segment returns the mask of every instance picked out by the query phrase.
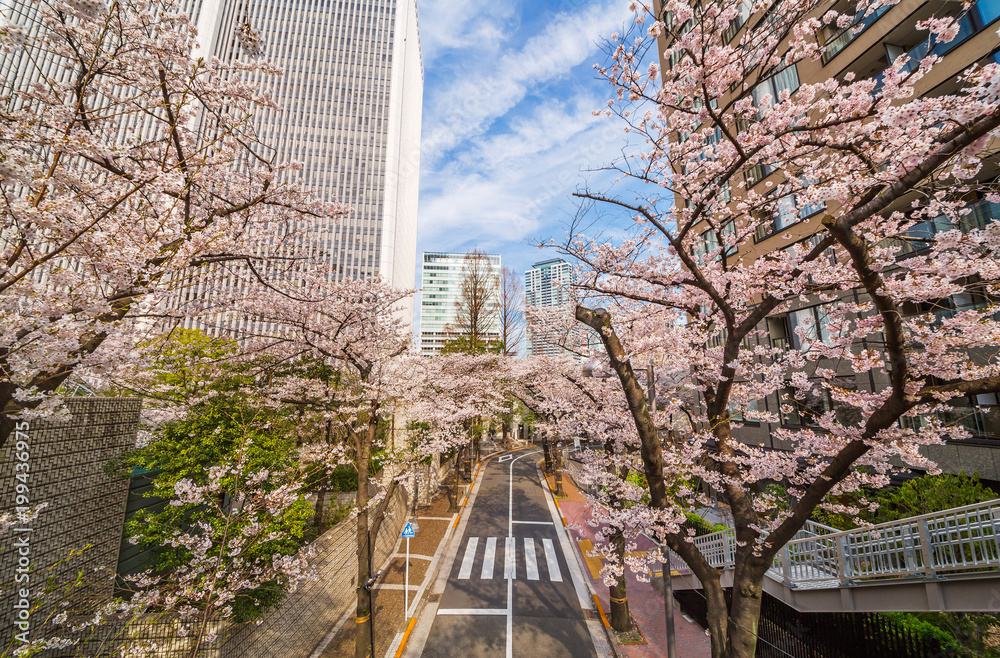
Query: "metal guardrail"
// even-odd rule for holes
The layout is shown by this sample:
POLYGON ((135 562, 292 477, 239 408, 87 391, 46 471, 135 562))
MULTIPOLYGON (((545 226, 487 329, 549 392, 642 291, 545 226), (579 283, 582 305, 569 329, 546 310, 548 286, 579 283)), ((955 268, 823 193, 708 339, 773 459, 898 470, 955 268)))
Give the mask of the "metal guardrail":
MULTIPOLYGON (((864 582, 904 578, 933 579, 952 574, 997 570, 1000 566, 1000 499, 843 532, 810 520, 778 553, 769 574, 789 587, 834 588, 864 582)), ((714 567, 724 569, 733 568, 736 546, 734 529, 694 538, 693 543, 714 567)), ((687 570, 681 558, 674 553, 675 564, 687 570)))

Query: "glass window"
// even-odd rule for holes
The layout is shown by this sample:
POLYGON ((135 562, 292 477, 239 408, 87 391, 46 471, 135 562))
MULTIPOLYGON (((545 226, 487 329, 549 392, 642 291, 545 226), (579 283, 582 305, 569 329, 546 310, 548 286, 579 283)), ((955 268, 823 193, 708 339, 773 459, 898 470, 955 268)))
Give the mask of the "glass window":
POLYGON ((824 343, 829 344, 835 336, 835 332, 831 330, 829 313, 833 303, 829 303, 789 312, 788 316, 789 326, 793 347, 798 350, 807 350, 812 342, 818 339, 824 343), (803 327, 801 339, 796 330, 799 327, 803 327))
POLYGON ((771 106, 778 102, 781 92, 787 90, 792 93, 799 88, 800 84, 796 66, 791 65, 775 73, 770 77, 756 86, 752 91, 752 95, 755 106, 762 107, 765 100, 770 99, 766 106, 771 106))
POLYGON ((740 29, 746 22, 750 15, 752 3, 748 0, 741 0, 737 8, 737 16, 731 22, 724 35, 725 40, 727 43, 732 40, 740 29))

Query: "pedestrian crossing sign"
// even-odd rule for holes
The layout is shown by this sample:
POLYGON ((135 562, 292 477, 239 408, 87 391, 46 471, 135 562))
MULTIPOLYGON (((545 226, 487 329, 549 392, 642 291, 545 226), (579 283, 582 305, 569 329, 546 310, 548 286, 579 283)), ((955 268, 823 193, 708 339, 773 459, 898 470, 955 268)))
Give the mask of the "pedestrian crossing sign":
POLYGON ((408 522, 405 526, 402 531, 402 538, 410 538, 415 537, 415 532, 413 528, 411 523, 408 522))

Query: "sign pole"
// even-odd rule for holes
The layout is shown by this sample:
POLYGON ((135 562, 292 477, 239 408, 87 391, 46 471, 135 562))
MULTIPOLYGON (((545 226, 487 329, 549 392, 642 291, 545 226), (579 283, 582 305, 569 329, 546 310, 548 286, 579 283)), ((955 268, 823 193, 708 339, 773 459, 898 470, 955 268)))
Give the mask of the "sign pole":
POLYGON ((404 599, 404 622, 408 617, 408 588, 409 580, 408 576, 409 572, 409 554, 410 538, 406 537, 406 553, 405 576, 404 599))

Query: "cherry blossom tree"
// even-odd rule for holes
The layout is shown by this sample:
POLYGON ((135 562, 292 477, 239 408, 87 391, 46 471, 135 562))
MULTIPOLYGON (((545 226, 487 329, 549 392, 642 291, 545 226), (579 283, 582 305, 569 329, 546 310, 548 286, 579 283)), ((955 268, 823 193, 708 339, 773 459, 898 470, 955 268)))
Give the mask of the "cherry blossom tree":
POLYGON ((130 342, 146 328, 205 311, 207 304, 227 305, 227 291, 277 288, 289 280, 287 269, 301 266, 310 249, 299 227, 316 220, 330 221, 347 211, 344 207, 315 199, 293 182, 299 165, 273 162, 249 121, 259 109, 276 107, 258 81, 281 72, 258 58, 250 30, 238 58, 229 63, 192 57, 198 35, 178 2, 43 0, 25 5, 26 23, 0 26, 2 57, 21 68, 0 99, 0 319, 0 445, 4 442, 17 415, 50 413, 58 401, 50 395, 79 367, 104 367, 130 359, 130 342))
MULTIPOLYGON (((831 496, 886 485, 894 464, 934 471, 920 448, 969 434, 944 420, 959 397, 1000 391, 996 310, 1000 225, 997 221, 996 141, 1000 134, 1000 65, 977 63, 955 77, 945 93, 924 96, 922 82, 941 62, 939 55, 900 56, 875 78, 847 74, 816 83, 792 84, 794 66, 818 61, 825 50, 816 33, 828 27, 844 31, 894 2, 860 2, 841 12, 815 0, 783 0, 742 3, 669 1, 656 9, 633 2, 634 26, 612 38, 608 61, 597 68, 615 90, 603 113, 619 117, 639 145, 610 169, 637 194, 587 189, 578 196, 619 209, 633 228, 628 238, 611 244, 574 233, 563 248, 585 266, 579 285, 593 296, 576 310, 577 319, 598 332, 629 409, 635 433, 623 435, 622 468, 638 453, 649 496, 630 508, 631 515, 684 559, 704 587, 714 656, 754 656, 763 578, 779 552, 818 507, 835 507, 831 496), (737 542, 732 603, 727 606, 717 570, 677 525, 679 513, 708 503, 697 482, 717 491, 732 513, 737 542), (735 435, 746 421, 775 422, 798 413, 798 421, 772 431, 780 451, 742 443, 735 435), (658 373, 676 384, 650 405, 633 364, 657 356, 658 373), (792 245, 769 236, 788 211, 807 219, 811 238, 792 245), (817 310, 782 337, 774 328, 804 307, 817 310), (795 500, 787 510, 763 488, 780 480, 795 500)), ((963 5, 920 22, 929 52, 956 37, 963 5)))
POLYGON ((356 468, 358 477, 355 514, 357 547, 356 655, 360 658, 371 655, 371 592, 367 584, 373 573, 373 543, 401 478, 407 476, 406 463, 392 463, 399 454, 386 440, 385 427, 408 399, 421 380, 413 376, 414 359, 407 358, 413 340, 408 323, 402 316, 400 302, 413 291, 394 289, 378 277, 330 283, 321 270, 300 275, 298 296, 312 301, 295 305, 281 303, 284 295, 277 291, 244 300, 234 312, 280 327, 273 336, 259 336, 256 347, 291 362, 298 361, 309 367, 291 369, 271 380, 271 397, 279 403, 300 406, 319 416, 332 431, 303 446, 300 457, 309 469, 328 469, 348 463, 356 468), (372 482, 370 470, 377 452, 385 475, 383 482, 372 482), (373 496, 372 485, 385 485, 373 496))
POLYGON ((150 524, 148 538, 140 531, 129 538, 130 543, 152 543, 171 555, 171 567, 124 577, 132 596, 108 605, 108 617, 134 620, 148 614, 177 614, 177 636, 191 638, 188 655, 195 658, 203 647, 217 641, 223 623, 246 616, 246 608, 261 604, 253 599, 247 602, 247 593, 266 589, 293 593, 300 582, 312 577, 308 563, 313 550, 310 544, 298 550, 299 543, 285 525, 289 517, 301 517, 302 496, 301 483, 295 472, 274 473, 250 459, 253 440, 252 419, 238 419, 246 425, 246 436, 234 462, 210 466, 208 477, 201 482, 185 478, 176 481, 170 504, 190 520, 164 536, 157 524, 150 524))
POLYGON ((439 355, 420 361, 420 385, 409 402, 408 413, 428 426, 423 449, 427 454, 456 451, 456 476, 454 480, 451 499, 452 507, 457 511, 459 454, 475 448, 474 428, 480 418, 501 416, 509 410, 510 358, 490 353, 473 354, 459 352, 439 355))

